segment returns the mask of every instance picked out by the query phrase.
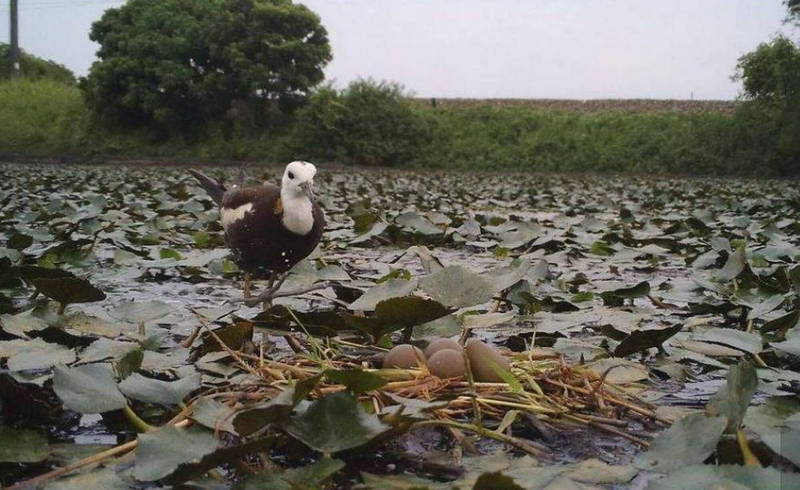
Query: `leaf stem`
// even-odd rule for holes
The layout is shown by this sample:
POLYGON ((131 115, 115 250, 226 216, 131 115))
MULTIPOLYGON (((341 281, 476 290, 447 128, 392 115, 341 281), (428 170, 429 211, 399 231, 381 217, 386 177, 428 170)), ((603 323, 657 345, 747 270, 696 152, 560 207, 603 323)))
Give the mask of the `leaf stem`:
POLYGON ((127 403, 123 408, 123 412, 126 417, 135 427, 138 432, 148 432, 154 430, 155 428, 139 417, 132 409, 127 403))

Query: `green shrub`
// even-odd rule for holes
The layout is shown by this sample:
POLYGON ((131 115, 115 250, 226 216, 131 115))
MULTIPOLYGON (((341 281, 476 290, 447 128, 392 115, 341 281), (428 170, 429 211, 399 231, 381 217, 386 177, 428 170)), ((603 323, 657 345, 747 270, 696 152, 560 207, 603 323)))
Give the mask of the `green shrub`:
POLYGON ((329 86, 317 91, 310 99, 308 104, 298 112, 293 134, 292 150, 300 158, 326 159, 371 166, 389 166, 408 163, 416 158, 422 146, 428 142, 430 132, 425 118, 419 115, 397 84, 367 80, 359 80, 351 83, 345 90, 338 92, 329 86))
MULTIPOLYGON (((25 52, 24 50, 20 49, 20 71, 21 77, 30 80, 49 80, 65 84, 74 84, 76 80, 73 72, 64 66, 53 61, 43 59, 25 52)), ((10 78, 10 65, 7 61, 10 56, 10 45, 5 43, 0 43, 0 80, 5 80, 10 78)))

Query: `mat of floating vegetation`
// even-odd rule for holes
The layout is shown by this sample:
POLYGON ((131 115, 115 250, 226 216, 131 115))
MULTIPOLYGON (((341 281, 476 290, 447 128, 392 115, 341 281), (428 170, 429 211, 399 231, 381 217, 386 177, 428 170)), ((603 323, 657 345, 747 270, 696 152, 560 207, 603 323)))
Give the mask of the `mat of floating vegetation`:
MULTIPOLYGON (((334 339, 322 341, 307 337, 308 353, 275 361, 255 354, 231 349, 216 333, 209 333, 223 348, 212 356, 245 373, 181 404, 181 400, 195 387, 185 380, 167 382, 131 373, 115 387, 111 372, 96 364, 56 370, 54 388, 66 407, 84 413, 120 409, 144 432, 136 439, 32 480, 44 481, 102 461, 114 468, 135 456, 128 477, 131 481, 173 483, 185 482, 221 466, 236 465, 225 477, 239 479, 255 473, 261 485, 274 480, 292 483, 292 473, 277 473, 257 455, 283 453, 286 459, 322 458, 310 470, 318 477, 329 477, 343 469, 345 462, 358 461, 368 454, 387 452, 398 439, 437 427, 437 444, 468 453, 481 453, 475 448, 488 441, 544 463, 561 459, 547 444, 559 438, 559 433, 579 427, 624 438, 645 449, 649 444, 650 430, 666 427, 670 421, 656 414, 653 406, 635 395, 644 389, 637 376, 616 376, 624 382, 610 382, 612 372, 632 369, 623 362, 600 371, 583 365, 571 365, 555 352, 538 349, 513 355, 508 370, 498 370, 505 382, 476 382, 470 372, 460 378, 442 378, 432 375, 425 364, 409 369, 369 367, 372 360, 381 357, 383 349, 334 339), (125 403, 125 397, 141 402, 183 406, 181 413, 159 428, 149 426, 125 403)), ((446 466, 426 470, 445 479, 461 472, 457 466, 446 466)), ((98 478, 125 479, 125 471, 94 475, 98 478)), ((338 478, 356 478, 343 472, 338 478)), ((299 478, 311 477, 298 470, 299 478)))

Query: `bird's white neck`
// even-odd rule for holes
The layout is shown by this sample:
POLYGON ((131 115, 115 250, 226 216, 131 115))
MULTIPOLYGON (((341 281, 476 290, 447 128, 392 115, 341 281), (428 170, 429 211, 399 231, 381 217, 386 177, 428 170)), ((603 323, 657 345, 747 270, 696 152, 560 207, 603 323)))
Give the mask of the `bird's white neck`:
POLYGON ((313 209, 313 204, 304 193, 298 193, 289 189, 281 188, 281 201, 283 210, 282 223, 287 229, 293 233, 300 235, 307 235, 312 229, 314 224, 313 209))

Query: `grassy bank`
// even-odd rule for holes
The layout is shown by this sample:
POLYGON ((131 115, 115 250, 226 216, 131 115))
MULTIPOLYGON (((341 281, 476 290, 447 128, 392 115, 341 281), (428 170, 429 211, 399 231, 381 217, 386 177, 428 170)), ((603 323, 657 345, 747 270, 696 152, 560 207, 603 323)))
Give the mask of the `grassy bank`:
MULTIPOLYGON (((422 104, 410 104, 424 131, 412 153, 400 164, 420 167, 562 171, 605 171, 721 175, 771 173, 762 163, 765 152, 758 149, 756 136, 749 143, 737 118, 719 111, 695 112, 588 112, 541 110, 518 104, 502 105, 497 104, 429 107, 422 104)), ((328 150, 334 142, 360 138, 345 128, 321 138, 320 132, 309 132, 304 124, 294 123, 269 131, 248 129, 226 122, 199 130, 170 134, 153 130, 113 130, 95 122, 86 108, 79 88, 46 81, 14 81, 0 84, 0 152, 42 157, 67 155, 98 158, 162 158, 184 160, 245 160, 282 161, 296 156, 321 160, 344 160, 340 153, 328 150)), ((378 137, 379 144, 392 146, 391 138, 378 137)))

